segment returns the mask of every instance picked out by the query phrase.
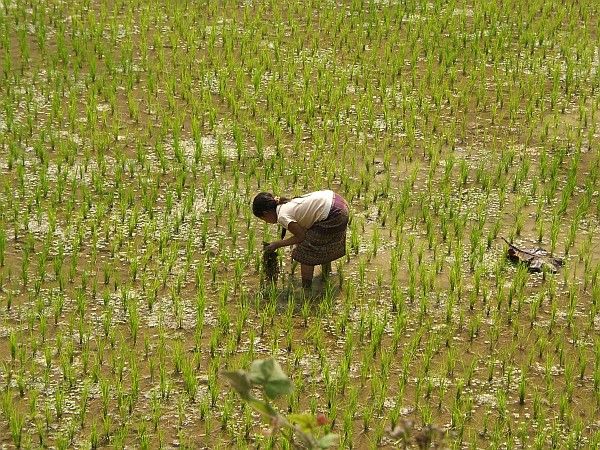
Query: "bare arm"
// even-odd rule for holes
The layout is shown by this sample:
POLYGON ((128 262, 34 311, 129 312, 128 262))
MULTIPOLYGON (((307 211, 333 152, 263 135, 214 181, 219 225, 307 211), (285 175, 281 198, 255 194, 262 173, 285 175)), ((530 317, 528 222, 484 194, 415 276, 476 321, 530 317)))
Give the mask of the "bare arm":
POLYGON ((268 245, 265 249, 267 251, 273 251, 279 248, 292 245, 297 244, 301 242, 305 239, 306 229, 300 225, 296 222, 290 222, 288 226, 288 230, 294 235, 290 237, 282 240, 276 241, 268 245))

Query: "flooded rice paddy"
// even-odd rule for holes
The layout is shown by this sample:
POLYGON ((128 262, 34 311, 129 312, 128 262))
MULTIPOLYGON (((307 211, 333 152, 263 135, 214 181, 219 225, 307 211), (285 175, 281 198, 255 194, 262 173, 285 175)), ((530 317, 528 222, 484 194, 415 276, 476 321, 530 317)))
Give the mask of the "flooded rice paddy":
POLYGON ((325 413, 327 430, 339 434, 338 448, 395 448, 420 445, 413 437, 429 426, 436 430, 432 445, 454 448, 594 448, 600 445, 600 113, 600 11, 597 2, 554 1, 245 1, 3 1, 0 7, 0 443, 4 448, 290 448, 295 445, 241 402, 222 373, 246 367, 255 359, 274 356, 296 385, 293 393, 275 406, 282 412, 325 413), (262 242, 276 240, 279 230, 252 217, 250 201, 259 190, 290 196, 330 187, 349 201, 351 212, 346 257, 334 263, 332 279, 323 281, 317 268, 313 299, 305 300, 289 251, 280 251, 281 274, 275 287, 263 285, 262 242), (523 248, 543 247, 566 261, 557 274, 533 274, 507 260, 505 239, 523 248), (408 423, 413 435, 397 432, 408 423))

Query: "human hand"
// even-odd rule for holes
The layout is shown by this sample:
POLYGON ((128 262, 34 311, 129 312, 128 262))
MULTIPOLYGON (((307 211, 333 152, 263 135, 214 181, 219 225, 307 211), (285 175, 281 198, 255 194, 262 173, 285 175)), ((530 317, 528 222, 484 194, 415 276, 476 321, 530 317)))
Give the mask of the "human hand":
POLYGON ((265 243, 267 242, 263 243, 263 252, 267 253, 272 252, 273 252, 278 248, 275 243, 265 243))

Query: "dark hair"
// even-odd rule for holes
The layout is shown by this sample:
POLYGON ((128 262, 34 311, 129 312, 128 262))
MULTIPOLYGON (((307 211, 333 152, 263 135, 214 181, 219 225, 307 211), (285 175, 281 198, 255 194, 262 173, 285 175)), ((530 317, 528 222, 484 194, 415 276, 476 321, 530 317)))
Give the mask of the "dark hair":
POLYGON ((257 217, 261 218, 264 214, 264 213, 272 210, 276 210, 277 206, 288 202, 288 198, 281 197, 281 198, 273 196, 273 194, 266 192, 261 192, 254 197, 252 205, 253 214, 257 217))

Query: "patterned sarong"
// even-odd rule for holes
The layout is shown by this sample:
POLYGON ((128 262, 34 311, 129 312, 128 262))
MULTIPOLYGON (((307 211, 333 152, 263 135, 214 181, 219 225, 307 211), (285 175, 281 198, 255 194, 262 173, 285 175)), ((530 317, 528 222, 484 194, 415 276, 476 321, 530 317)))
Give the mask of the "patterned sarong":
POLYGON ((346 252, 346 233, 349 216, 348 206, 345 200, 337 194, 334 194, 334 200, 328 216, 323 220, 316 222, 306 232, 304 240, 293 249, 292 254, 293 259, 303 264, 312 265, 318 265, 327 263, 345 256, 346 252))

